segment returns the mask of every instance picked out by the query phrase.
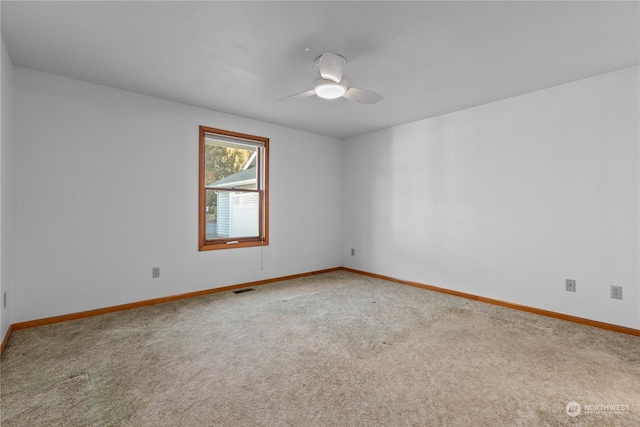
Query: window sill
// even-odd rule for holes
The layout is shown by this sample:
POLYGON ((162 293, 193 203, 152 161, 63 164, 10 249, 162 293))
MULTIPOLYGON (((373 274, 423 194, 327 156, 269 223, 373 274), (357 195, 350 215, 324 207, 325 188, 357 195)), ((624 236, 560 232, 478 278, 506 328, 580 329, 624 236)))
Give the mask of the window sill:
POLYGON ((199 245, 199 251, 219 250, 224 249, 244 248, 251 247, 255 247, 268 246, 268 241, 264 241, 257 239, 251 239, 247 240, 235 240, 219 242, 210 241, 206 241, 199 245))

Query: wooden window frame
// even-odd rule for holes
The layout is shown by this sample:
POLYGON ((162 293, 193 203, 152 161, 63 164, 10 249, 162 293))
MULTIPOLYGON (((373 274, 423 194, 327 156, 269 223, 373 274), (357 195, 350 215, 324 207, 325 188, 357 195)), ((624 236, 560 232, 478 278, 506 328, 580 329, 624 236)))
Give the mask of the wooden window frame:
MULTIPOLYGON (((269 244, 269 190, 269 173, 269 138, 203 126, 199 126, 199 193, 198 216, 199 220, 198 235, 198 243, 199 251, 265 246, 269 244), (258 236, 252 237, 206 239, 206 198, 205 175, 205 140, 207 134, 217 135, 247 141, 259 145, 257 172, 259 203, 259 231, 258 236)), ((233 191, 243 192, 240 188, 233 191)))

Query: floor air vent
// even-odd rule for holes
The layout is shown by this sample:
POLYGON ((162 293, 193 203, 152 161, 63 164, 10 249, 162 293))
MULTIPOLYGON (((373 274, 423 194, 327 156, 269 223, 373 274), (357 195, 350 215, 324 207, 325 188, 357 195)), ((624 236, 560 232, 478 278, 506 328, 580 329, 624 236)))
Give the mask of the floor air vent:
POLYGON ((233 293, 238 294, 252 291, 256 290, 253 288, 244 288, 246 289, 241 289, 233 291, 233 293))

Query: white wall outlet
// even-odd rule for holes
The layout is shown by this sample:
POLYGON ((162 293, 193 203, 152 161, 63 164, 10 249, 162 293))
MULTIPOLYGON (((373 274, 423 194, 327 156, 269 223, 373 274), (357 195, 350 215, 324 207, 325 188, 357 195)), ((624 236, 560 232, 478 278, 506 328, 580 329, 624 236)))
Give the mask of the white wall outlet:
POLYGON ((355 250, 353 247, 351 250, 351 256, 355 256, 355 250))
POLYGON ((5 290, 3 293, 3 308, 6 308, 7 306, 7 293, 5 290))
POLYGON ((160 276, 160 267, 153 267, 152 270, 152 278, 159 278, 160 276))
POLYGON ((610 297, 614 299, 622 299, 622 287, 620 286, 611 286, 610 289, 610 297))
POLYGON ((576 292, 576 281, 572 279, 566 279, 566 291, 575 292, 576 292))

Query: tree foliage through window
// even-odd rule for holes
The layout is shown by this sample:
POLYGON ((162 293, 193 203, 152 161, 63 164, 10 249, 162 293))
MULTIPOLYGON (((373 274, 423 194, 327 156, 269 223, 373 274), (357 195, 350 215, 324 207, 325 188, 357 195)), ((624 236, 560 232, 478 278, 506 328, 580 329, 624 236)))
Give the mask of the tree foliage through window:
POLYGON ((210 145, 205 145, 205 159, 206 163, 205 176, 205 185, 209 185, 216 181, 241 171, 248 160, 251 153, 246 150, 239 150, 226 147, 210 145))

